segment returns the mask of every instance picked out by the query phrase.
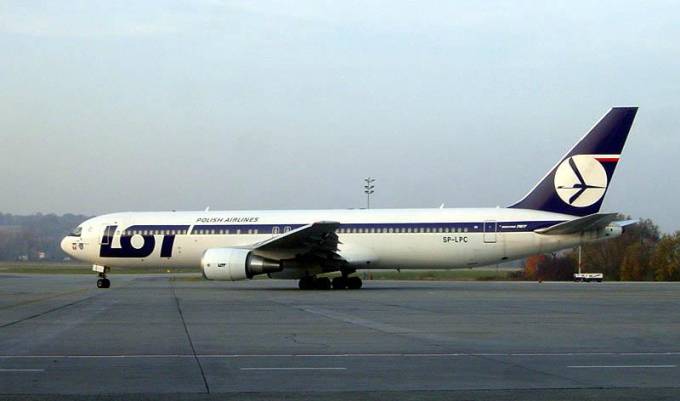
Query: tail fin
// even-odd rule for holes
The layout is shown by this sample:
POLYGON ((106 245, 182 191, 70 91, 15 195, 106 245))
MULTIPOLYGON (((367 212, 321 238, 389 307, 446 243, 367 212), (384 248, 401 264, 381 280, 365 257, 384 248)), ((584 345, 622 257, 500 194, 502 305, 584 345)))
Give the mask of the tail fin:
POLYGON ((599 211, 637 111, 637 107, 615 107, 610 110, 546 175, 524 198, 510 207, 516 208, 540 210, 579 216, 590 215, 599 211))

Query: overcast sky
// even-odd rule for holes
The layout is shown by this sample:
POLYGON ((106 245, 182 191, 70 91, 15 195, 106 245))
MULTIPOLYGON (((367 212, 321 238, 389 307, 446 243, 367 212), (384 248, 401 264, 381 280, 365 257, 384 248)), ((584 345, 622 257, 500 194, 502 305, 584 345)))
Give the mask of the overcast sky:
POLYGON ((654 219, 665 232, 680 229, 679 189, 680 152, 680 7, 676 1, 497 1, 345 1, 23 1, 2 1, 0 8, 0 212, 68 212, 90 214, 131 210, 341 208, 365 206, 361 180, 368 175, 377 177, 374 207, 500 207, 518 200, 612 105, 637 105, 641 107, 603 209, 654 219))

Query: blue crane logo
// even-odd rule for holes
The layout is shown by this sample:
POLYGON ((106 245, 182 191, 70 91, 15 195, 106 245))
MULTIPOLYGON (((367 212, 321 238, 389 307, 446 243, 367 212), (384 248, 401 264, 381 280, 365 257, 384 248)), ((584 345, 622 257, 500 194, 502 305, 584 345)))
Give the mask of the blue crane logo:
POLYGON ((595 155, 576 155, 567 158, 559 165, 555 173, 554 181, 555 189, 561 200, 570 205, 576 207, 587 207, 596 203, 604 196, 608 182, 606 171, 595 155))

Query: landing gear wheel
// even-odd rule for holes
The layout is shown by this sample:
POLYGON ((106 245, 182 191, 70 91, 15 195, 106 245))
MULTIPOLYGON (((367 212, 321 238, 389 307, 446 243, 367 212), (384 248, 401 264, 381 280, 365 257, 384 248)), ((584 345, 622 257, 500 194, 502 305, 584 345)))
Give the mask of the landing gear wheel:
POLYGON ((362 280, 358 277, 354 276, 352 277, 348 277, 347 282, 347 287, 350 289, 360 289, 362 286, 362 280))
POLYGON ((314 287, 315 281, 313 277, 309 276, 300 279, 298 285, 300 290, 309 290, 314 289, 314 287))
POLYGON ((315 287, 316 289, 321 290, 329 290, 331 287, 331 283, 330 279, 326 277, 321 277, 323 278, 318 278, 314 281, 315 287))
POLYGON ((332 281, 332 288, 337 290, 338 289, 346 289, 347 287, 347 279, 344 277, 334 277, 332 281))
POLYGON ((97 280, 97 288, 110 288, 110 280, 106 278, 101 278, 97 280))
POLYGON ((110 280, 108 280, 106 275, 109 271, 109 267, 97 265, 93 265, 93 271, 97 272, 98 277, 99 277, 96 284, 98 289, 99 288, 109 288, 110 286, 110 280))

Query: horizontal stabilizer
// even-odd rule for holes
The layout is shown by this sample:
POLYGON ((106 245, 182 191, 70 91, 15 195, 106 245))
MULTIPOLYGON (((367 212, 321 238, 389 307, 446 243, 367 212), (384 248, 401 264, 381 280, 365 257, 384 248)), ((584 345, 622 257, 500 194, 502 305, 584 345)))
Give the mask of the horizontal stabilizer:
POLYGON ((605 227, 616 220, 617 216, 617 213, 608 213, 604 214, 596 213, 587 216, 564 222, 545 228, 535 230, 537 233, 549 235, 557 235, 572 234, 600 229, 605 227))
POLYGON ((625 229, 626 227, 631 225, 638 224, 640 221, 637 219, 632 219, 634 220, 630 220, 614 221, 613 224, 614 224, 625 229))

